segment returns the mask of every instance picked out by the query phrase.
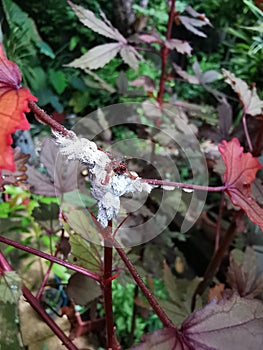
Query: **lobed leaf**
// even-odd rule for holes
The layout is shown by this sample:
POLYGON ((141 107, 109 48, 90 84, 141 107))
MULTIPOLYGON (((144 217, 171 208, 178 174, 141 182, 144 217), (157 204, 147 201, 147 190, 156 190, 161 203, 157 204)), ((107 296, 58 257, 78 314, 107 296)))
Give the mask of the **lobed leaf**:
POLYGON ((136 50, 133 47, 126 45, 121 48, 120 53, 121 57, 125 63, 129 65, 130 67, 136 71, 137 71, 139 66, 139 62, 137 58, 138 54, 136 50))
POLYGON ((105 44, 94 47, 82 56, 80 58, 76 59, 66 66, 85 69, 96 69, 100 68, 104 66, 114 58, 122 48, 122 44, 118 43, 108 43, 110 44, 105 44))
POLYGON ((221 154, 226 167, 224 175, 224 181, 227 188, 226 191, 234 205, 238 206, 246 212, 251 221, 258 225, 263 231, 263 210, 252 196, 251 193, 251 185, 255 179, 257 171, 261 169, 262 167, 257 158, 253 157, 251 153, 244 153, 237 138, 235 138, 228 142, 223 140, 221 145, 218 148, 221 154))
POLYGON ((233 290, 241 296, 248 298, 253 298, 263 293, 263 274, 259 275, 257 272, 257 267, 256 256, 255 252, 252 247, 247 247, 245 252, 241 254, 244 256, 240 265, 236 260, 234 254, 235 250, 231 252, 230 259, 230 264, 227 273, 227 281, 232 290, 233 290))
POLYGON ((171 39, 165 41, 165 46, 171 50, 175 49, 176 50, 180 53, 183 54, 187 53, 190 57, 191 55, 192 48, 190 45, 187 41, 183 41, 178 39, 171 39))
POLYGON ((242 103, 245 113, 253 116, 261 114, 263 110, 263 100, 260 99, 257 93, 256 87, 249 88, 246 82, 239 78, 238 78, 232 73, 224 69, 223 70, 223 74, 225 78, 226 83, 228 83, 237 94, 241 103, 242 103))
POLYGON ((110 26, 101 20, 97 18, 93 12, 84 8, 81 6, 73 4, 71 1, 68 1, 69 4, 82 23, 86 26, 91 29, 95 32, 100 34, 106 37, 125 43, 127 42, 126 40, 121 34, 118 30, 111 25, 110 26))
POLYGON ((162 329, 146 335, 142 337, 142 343, 132 348, 135 350, 172 350, 236 350, 261 349, 263 342, 263 334, 262 330, 263 324, 263 305, 261 301, 244 299, 235 295, 230 299, 224 299, 218 303, 215 299, 202 309, 196 312, 187 318, 179 331, 176 329, 162 329))

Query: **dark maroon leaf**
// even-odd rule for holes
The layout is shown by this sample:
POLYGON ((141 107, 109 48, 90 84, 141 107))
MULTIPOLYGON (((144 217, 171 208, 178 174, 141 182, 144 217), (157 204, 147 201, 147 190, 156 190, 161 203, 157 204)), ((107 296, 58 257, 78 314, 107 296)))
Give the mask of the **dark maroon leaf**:
POLYGON ((261 349, 263 342, 263 303, 257 300, 247 299, 234 295, 231 299, 224 299, 218 303, 215 299, 202 309, 196 312, 186 319, 179 332, 172 329, 159 330, 147 335, 142 338, 142 343, 132 349, 141 350, 202 350, 234 350, 261 349))
POLYGON ((56 246, 59 250, 59 251, 63 256, 63 260, 67 260, 71 250, 71 246, 69 242, 69 237, 67 237, 61 236, 56 246))
POLYGON ((235 259, 234 251, 230 256, 230 265, 228 269, 227 276, 227 281, 230 286, 232 290, 236 291, 240 296, 249 298, 253 298, 263 293, 263 275, 258 275, 257 268, 256 255, 254 251, 251 247, 247 247, 245 253, 242 254, 242 262, 238 263, 235 259))
POLYGON ((86 305, 97 298, 100 297, 101 293, 101 289, 98 283, 92 279, 84 275, 79 273, 75 273, 70 277, 66 290, 66 292, 70 299, 72 299, 74 303, 80 305, 84 306, 86 305))

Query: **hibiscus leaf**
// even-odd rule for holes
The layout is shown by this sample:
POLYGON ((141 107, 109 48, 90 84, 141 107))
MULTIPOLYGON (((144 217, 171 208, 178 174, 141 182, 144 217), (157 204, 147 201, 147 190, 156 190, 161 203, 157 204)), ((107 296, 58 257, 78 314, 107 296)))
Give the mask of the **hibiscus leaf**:
POLYGON ((257 300, 251 300, 239 297, 235 295, 230 299, 224 299, 218 303, 215 299, 202 309, 189 316, 184 322, 180 330, 174 329, 162 329, 146 335, 142 337, 142 343, 132 348, 135 350, 204 350, 236 350, 261 349, 263 341, 263 335, 262 331, 263 323, 263 303, 257 300))
POLYGON ((122 47, 120 53, 121 57, 125 63, 129 65, 130 67, 136 71, 138 70, 139 62, 137 57, 141 58, 141 59, 143 58, 139 56, 137 52, 133 47, 126 45, 122 47))
MULTIPOLYGON (((106 37, 113 39, 117 41, 126 42, 126 40, 120 33, 117 29, 112 26, 108 20, 107 19, 107 24, 103 21, 97 18, 93 12, 82 7, 83 6, 76 5, 69 1, 68 2, 69 4, 76 14, 81 22, 86 26, 91 29, 95 32, 100 34, 106 37)), ((106 19, 103 14, 104 19, 106 19)))
POLYGON ((239 295, 248 298, 253 298, 258 296, 263 293, 263 275, 258 274, 257 269, 257 260, 255 252, 252 247, 247 247, 245 252, 243 253, 239 251, 237 252, 242 254, 242 261, 240 264, 236 261, 235 256, 236 250, 232 250, 230 257, 230 264, 227 273, 227 281, 232 290, 236 291, 239 295))
POLYGON ((165 41, 165 46, 169 49, 171 50, 176 49, 179 53, 184 54, 186 53, 187 54, 190 56, 191 56, 192 47, 190 45, 187 41, 183 41, 178 39, 171 39, 165 41))
POLYGON ((0 169, 6 169, 11 171, 15 171, 15 166, 14 162, 13 151, 10 146, 12 143, 12 139, 11 134, 15 132, 18 129, 29 130, 30 126, 25 116, 24 112, 29 112, 28 101, 31 100, 36 101, 37 99, 32 95, 28 89, 24 87, 20 87, 21 79, 21 75, 16 64, 8 60, 0 44, 0 115, 1 121, 0 144, 0 169))
POLYGON ((232 73, 224 69, 223 70, 223 74, 225 78, 226 83, 228 83, 237 94, 241 102, 246 113, 247 114, 254 116, 261 114, 263 110, 263 102, 259 97, 257 93, 256 87, 254 86, 250 89, 246 82, 239 78, 238 78, 232 73))
POLYGON ((84 306, 86 305, 97 298, 101 296, 101 289, 98 283, 92 279, 86 276, 79 273, 75 273, 70 277, 66 290, 66 292, 69 298, 76 304, 84 306))
POLYGON ((234 205, 238 206, 245 211, 251 221, 258 225, 263 231, 263 210, 252 196, 251 193, 251 185, 255 179, 257 171, 261 169, 262 167, 257 158, 253 157, 251 153, 244 153, 237 138, 235 138, 228 142, 223 140, 221 145, 218 147, 226 167, 224 175, 224 181, 227 188, 226 191, 234 205))
POLYGON ((105 44, 97 46, 93 48, 79 58, 76 59, 67 65, 68 67, 72 67, 86 69, 96 69, 100 68, 104 66, 114 58, 120 50, 122 46, 122 44, 118 43, 108 43, 110 44, 105 44))

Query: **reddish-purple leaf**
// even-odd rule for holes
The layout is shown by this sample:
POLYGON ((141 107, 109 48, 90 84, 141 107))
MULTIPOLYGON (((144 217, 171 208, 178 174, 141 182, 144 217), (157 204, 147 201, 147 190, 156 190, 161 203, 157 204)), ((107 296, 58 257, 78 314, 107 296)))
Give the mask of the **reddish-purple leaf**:
POLYGON ((234 296, 228 300, 224 299, 218 303, 215 299, 209 304, 189 317, 182 326, 181 331, 185 342, 190 349, 199 350, 234 350, 261 349, 263 344, 263 305, 261 301, 241 298, 237 296, 234 296))
POLYGON ((222 141, 222 145, 219 146, 219 150, 222 155, 223 160, 226 166, 226 170, 224 174, 224 181, 227 188, 226 191, 234 205, 238 206, 244 210, 252 222, 258 225, 263 231, 263 210, 251 195, 251 184, 255 179, 257 171, 261 169, 262 167, 257 158, 253 157, 251 153, 244 153, 237 138, 235 138, 228 142, 224 140, 222 141))
POLYGON ((230 300, 224 299, 218 303, 215 299, 209 304, 202 309, 196 312, 187 318, 183 324, 179 332, 175 329, 162 329, 146 335, 142 337, 142 343, 132 348, 135 350, 227 350, 234 350, 261 349, 263 344, 263 305, 261 301, 245 299, 234 295, 230 300))
POLYGON ((114 58, 118 53, 122 47, 122 43, 108 43, 110 44, 105 44, 94 47, 82 56, 81 57, 74 60, 66 66, 85 69, 96 69, 100 68, 104 66, 114 58))
POLYGON ((184 54, 186 53, 187 54, 190 56, 191 56, 192 47, 190 45, 187 41, 183 41, 178 39, 171 39, 165 41, 165 45, 168 49, 172 50, 174 49, 178 51, 179 53, 184 54))
POLYGON ((142 34, 138 36, 140 37, 139 38, 144 42, 148 44, 155 43, 153 42, 157 43, 160 43, 161 41, 160 39, 153 35, 147 34, 142 34))
POLYGON ((237 77, 232 73, 224 69, 223 70, 223 74, 225 78, 226 83, 228 83, 237 94, 243 106, 245 113, 254 116, 258 115, 263 113, 263 100, 260 99, 257 93, 256 87, 249 88, 246 82, 239 78, 235 78, 237 77))

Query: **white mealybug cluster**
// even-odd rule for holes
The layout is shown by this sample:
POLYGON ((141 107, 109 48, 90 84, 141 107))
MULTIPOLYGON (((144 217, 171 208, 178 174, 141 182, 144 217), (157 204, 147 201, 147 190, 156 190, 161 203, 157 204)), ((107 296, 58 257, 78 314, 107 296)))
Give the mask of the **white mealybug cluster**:
POLYGON ((67 156, 69 160, 78 160, 87 165, 89 172, 89 177, 92 187, 91 191, 93 197, 97 200, 98 206, 98 220, 103 227, 107 226, 109 221, 113 219, 117 214, 120 208, 120 201, 119 197, 127 193, 140 192, 144 191, 150 193, 154 186, 141 182, 139 178, 133 179, 125 174, 113 174, 109 177, 110 168, 112 161, 108 155, 108 154, 98 149, 95 143, 84 138, 78 138, 75 133, 71 131, 71 137, 66 137, 54 131, 54 135, 63 155, 67 156))

